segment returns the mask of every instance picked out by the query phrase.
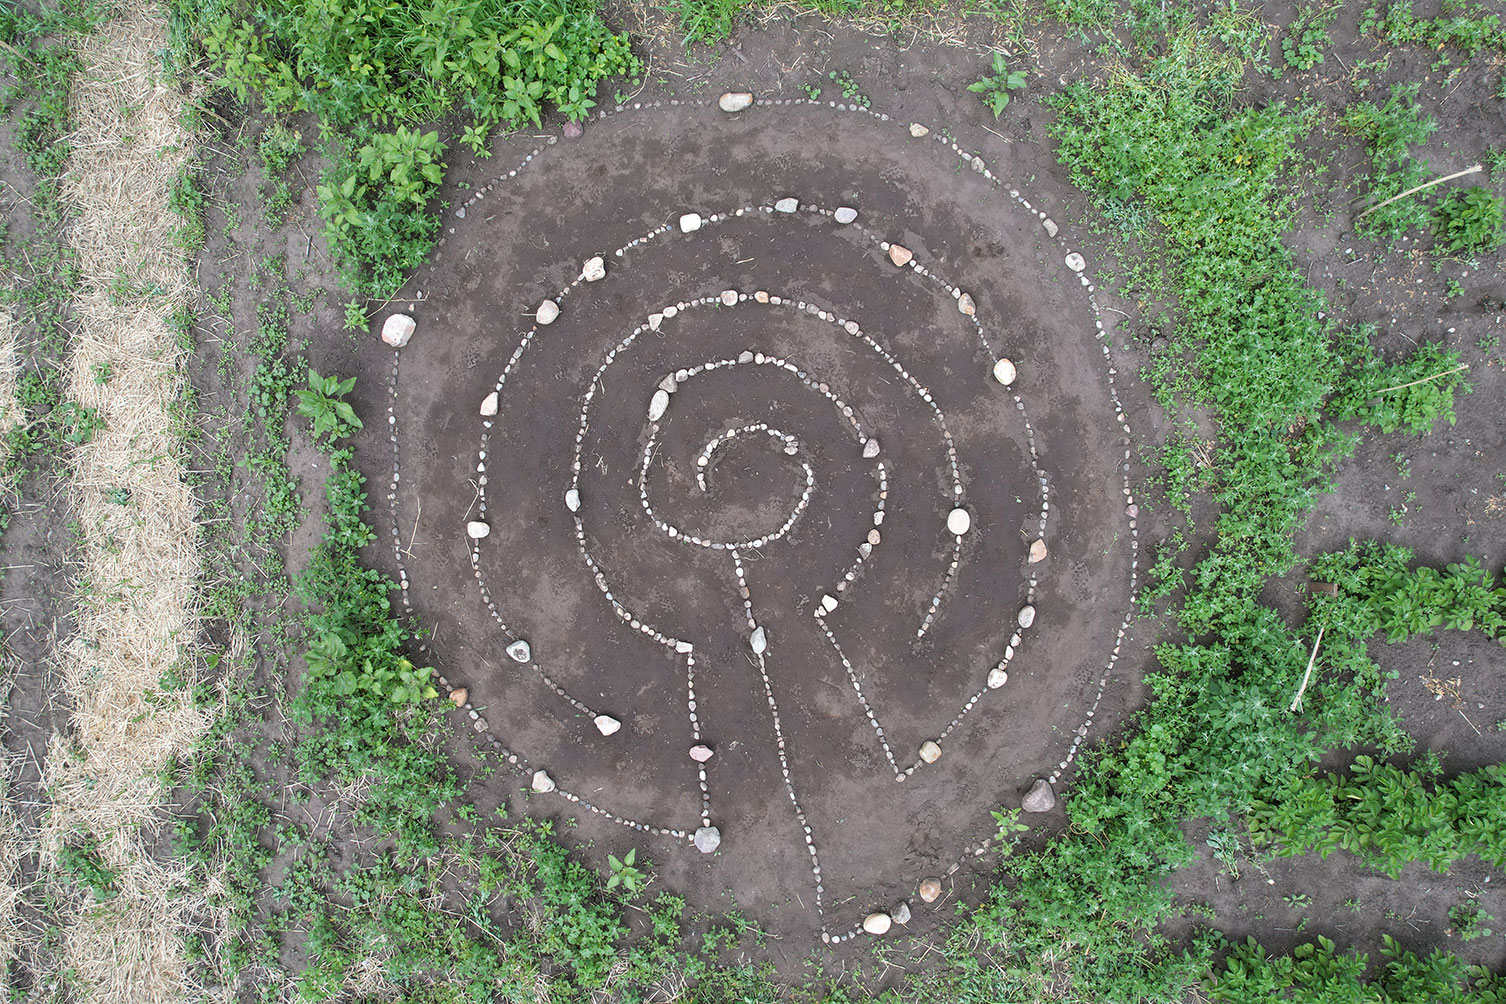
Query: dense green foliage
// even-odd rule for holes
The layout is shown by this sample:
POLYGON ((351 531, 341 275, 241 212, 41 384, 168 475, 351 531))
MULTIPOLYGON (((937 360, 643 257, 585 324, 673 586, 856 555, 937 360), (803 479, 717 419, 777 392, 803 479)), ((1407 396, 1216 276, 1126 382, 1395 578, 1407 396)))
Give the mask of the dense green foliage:
POLYGON ((1484 187, 1474 186, 1465 190, 1452 192, 1436 206, 1433 216, 1433 229, 1440 249, 1449 253, 1477 255, 1494 252, 1506 244, 1506 218, 1502 218, 1506 200, 1492 195, 1484 187))
POLYGON ((331 162, 318 189, 329 244, 348 287, 380 299, 391 295, 431 249, 439 223, 425 210, 443 180, 445 144, 437 132, 422 127, 458 118, 459 140, 481 156, 496 128, 538 127, 550 106, 577 122, 595 105, 596 86, 603 78, 639 69, 625 37, 609 32, 592 4, 583 0, 437 0, 415 4, 362 0, 174 0, 181 31, 199 39, 221 85, 244 101, 255 95, 274 116, 308 111, 316 120, 331 162))
POLYGON ((1443 0, 1441 16, 1434 18, 1420 18, 1415 14, 1411 0, 1399 0, 1383 8, 1379 4, 1366 8, 1358 25, 1361 34, 1372 34, 1380 41, 1391 44, 1415 44, 1434 49, 1454 46, 1471 56, 1487 50, 1506 52, 1506 30, 1499 11, 1491 6, 1466 0, 1443 0))
POLYGON ((1369 864, 1396 879, 1407 864, 1418 860, 1437 872, 1446 872, 1457 860, 1473 854, 1499 868, 1506 865, 1506 770, 1494 764, 1434 785, 1419 770, 1407 770, 1361 755, 1343 774, 1329 773, 1322 777, 1293 777, 1253 809, 1248 820, 1255 843, 1277 845, 1277 853, 1288 856, 1317 852, 1323 858, 1338 847, 1362 857, 1369 864))
POLYGON ((1464 965, 1453 956, 1436 949, 1423 957, 1404 949, 1391 936, 1385 936, 1381 951, 1387 962, 1367 978, 1367 955, 1337 952, 1334 943, 1325 937, 1300 946, 1289 955, 1272 955, 1252 939, 1234 947, 1225 965, 1210 984, 1209 993, 1214 1004, 1250 1004, 1257 1001, 1299 1001, 1305 1004, 1439 1004, 1495 1004, 1506 999, 1506 984, 1480 967, 1464 965))

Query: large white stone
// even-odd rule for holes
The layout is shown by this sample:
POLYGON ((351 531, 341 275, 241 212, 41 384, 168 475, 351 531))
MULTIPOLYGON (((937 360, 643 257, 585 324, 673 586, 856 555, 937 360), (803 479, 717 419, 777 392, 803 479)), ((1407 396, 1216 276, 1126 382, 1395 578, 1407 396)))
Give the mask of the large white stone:
POLYGON ((694 833, 694 844, 697 849, 704 854, 710 854, 718 848, 721 842, 721 835, 719 829, 715 826, 702 826, 694 833))
POLYGON ((714 752, 709 746, 698 744, 690 748, 689 753, 690 757, 698 763, 704 763, 710 760, 714 756, 714 752))
POLYGON ((515 661, 519 663, 526 663, 530 661, 531 657, 531 646, 526 640, 518 639, 509 645, 506 650, 507 654, 515 661))
POLYGON ((662 389, 657 389, 653 395, 649 404, 647 416, 649 421, 655 422, 661 419, 667 411, 670 401, 670 395, 662 389))
POLYGON ((1028 604, 1020 608, 1017 617, 1017 622, 1021 628, 1028 628, 1032 626, 1036 616, 1036 610, 1034 606, 1028 604))
POLYGON ((582 277, 586 282, 595 282, 605 277, 606 273, 604 258, 600 256, 593 256, 585 261, 583 266, 582 277))
POLYGON ((754 629, 750 636, 750 646, 755 655, 762 655, 767 649, 767 636, 764 628, 760 625, 754 629))
POLYGON ((876 936, 886 934, 892 926, 892 920, 888 913, 876 912, 866 916, 862 923, 863 931, 876 936))
POLYGON ((852 207, 839 207, 834 211, 833 218, 837 224, 845 225, 853 223, 858 218, 858 211, 852 207))
POLYGON ((1085 261, 1082 255, 1076 252, 1072 252, 1067 254, 1064 260, 1068 268, 1078 272, 1082 271, 1085 267, 1085 261))
POLYGON ((488 536, 490 532, 490 525, 482 521, 468 521, 466 528, 467 534, 471 539, 478 540, 482 539, 488 536))
POLYGON ((738 301, 738 294, 736 290, 729 289, 721 292, 719 298, 722 304, 728 306, 735 306, 738 301))
POLYGON ((1012 385, 1017 376, 1017 368, 1011 360, 1006 358, 1001 358, 995 364, 993 370, 993 376, 999 383, 1005 386, 1012 385))
POLYGON ((557 786, 553 779, 543 770, 536 770, 532 777, 532 790, 538 793, 547 793, 555 791, 557 786))
POLYGON ((920 138, 929 134, 930 130, 922 124, 918 123, 912 123, 909 128, 910 135, 915 138, 920 138))
POLYGON ((893 264, 897 266, 902 267, 910 263, 913 258, 913 254, 910 250, 899 244, 891 244, 888 251, 888 254, 893 264))
POLYGON ((976 304, 970 294, 964 293, 958 299, 958 308, 961 313, 968 316, 976 316, 976 304))
POLYGON ((680 216, 678 223, 680 230, 684 233, 690 233, 699 229, 702 224, 702 219, 699 214, 691 212, 680 216))
POLYGON ((745 110, 754 103, 754 95, 750 92, 725 92, 718 98, 718 106, 723 112, 733 113, 745 110))
POLYGON ((932 740, 928 740, 919 747, 919 755, 922 760, 927 763, 934 763, 939 760, 942 754, 942 750, 938 743, 932 740))
POLYGON ((1048 556, 1048 550, 1047 546, 1043 540, 1038 539, 1030 544, 1028 555, 1028 563, 1034 564, 1042 561, 1048 556))
POLYGON ((1041 813, 1049 811, 1055 807, 1057 800, 1053 789, 1047 780, 1042 778, 1036 780, 1022 800, 1021 807, 1023 811, 1033 813, 1041 813))
POLYGON ((605 736, 609 736, 617 732, 621 727, 621 722, 614 718, 604 714, 595 716, 594 723, 599 732, 605 736))
POLYGON ((1004 686, 1008 680, 1008 674, 1004 669, 997 667, 990 670, 987 679, 987 686, 991 689, 998 689, 1004 686))
POLYGON ((968 532, 971 525, 971 517, 967 510, 959 507, 951 510, 947 518, 947 530, 955 535, 960 536, 968 532))
POLYGON ((416 329, 416 321, 411 317, 404 314, 393 314, 386 319, 383 325, 381 336, 383 342, 395 348, 401 348, 407 345, 416 329))
POLYGON ((486 396, 480 406, 479 413, 482 417, 491 417, 497 415, 499 408, 499 396, 497 392, 493 391, 486 396))
POLYGON ((540 325, 548 325, 557 319, 560 313, 559 305, 553 299, 545 299, 536 310, 536 322, 540 325))
POLYGON ((823 594, 820 603, 824 612, 829 614, 837 609, 839 605, 838 600, 829 594, 823 594))
POLYGON ((581 502, 578 489, 573 488, 566 491, 564 500, 567 508, 572 513, 579 511, 581 502))
POLYGON ((793 213, 797 211, 799 206, 798 199, 791 197, 779 199, 775 204, 776 211, 783 213, 793 213))

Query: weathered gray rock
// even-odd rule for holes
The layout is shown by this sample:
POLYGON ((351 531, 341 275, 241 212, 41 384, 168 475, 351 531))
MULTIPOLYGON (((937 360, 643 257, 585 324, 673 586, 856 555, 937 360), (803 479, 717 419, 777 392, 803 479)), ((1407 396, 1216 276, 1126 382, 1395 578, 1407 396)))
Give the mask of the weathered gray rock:
POLYGON ((540 325, 548 325, 554 322, 560 314, 560 307, 553 299, 545 299, 536 310, 536 322, 540 325))
POLYGON ((1047 812, 1054 808, 1057 800, 1053 789, 1047 779, 1041 778, 1036 780, 1022 800, 1021 809, 1026 812, 1035 813, 1042 813, 1047 812))
POLYGON ((982 173, 986 168, 986 164, 980 156, 974 156, 970 163, 971 169, 976 173, 982 173))
POLYGON ((506 649, 507 654, 515 661, 519 663, 526 663, 530 661, 531 657, 531 646, 526 640, 518 639, 509 645, 506 649))
POLYGON ((664 377, 658 384, 658 388, 669 394, 675 393, 678 389, 678 383, 673 374, 664 377))
POLYGON ((754 103, 754 95, 749 92, 728 92, 722 94, 718 100, 718 107, 723 111, 729 113, 735 113, 746 109, 754 103))
POLYGON ((760 655, 767 651, 767 636, 764 628, 760 625, 753 630, 750 636, 750 647, 755 655, 760 655))
POLYGON ((939 879, 932 877, 928 877, 921 880, 918 887, 918 894, 925 903, 933 903, 939 898, 942 892, 942 886, 939 879))
POLYGON ((659 388, 654 392, 648 408, 647 417, 650 422, 655 422, 661 419, 667 411, 670 401, 669 394, 659 388))
POLYGON ((793 213, 797 211, 799 206, 798 199, 791 197, 787 197, 779 200, 775 203, 775 210, 782 213, 793 213))
POLYGON ((1071 252, 1065 258, 1065 264, 1072 270, 1080 272, 1085 268, 1085 261, 1082 255, 1076 252, 1071 252))
POLYGON ((581 123, 573 121, 569 121, 564 125, 563 132, 566 139, 575 139, 580 138, 583 134, 583 127, 581 123))
POLYGON ((555 791, 557 786, 554 780, 543 770, 537 770, 532 776, 531 784, 532 790, 538 793, 547 793, 555 791))
POLYGON ((847 225, 852 223, 858 218, 858 211, 852 207, 839 207, 834 211, 833 218, 836 223, 843 225, 847 225))
POLYGON ((893 921, 900 924, 906 924, 910 921, 912 914, 908 902, 901 902, 895 906, 892 912, 893 921))
POLYGON ((583 266, 582 277, 586 282, 595 282, 605 277, 606 273, 604 258, 600 256, 593 256, 585 261, 583 266))
POLYGON ((1033 605, 1025 604, 1019 611, 1017 617, 1017 622, 1021 628, 1028 628, 1032 626, 1036 616, 1036 609, 1033 605))
POLYGON ((382 341, 388 345, 397 348, 406 347, 416 329, 416 321, 410 316, 403 314, 392 314, 384 321, 381 337, 382 341))
POLYGON ((865 443, 863 449, 862 454, 865 459, 872 459, 878 456, 880 449, 879 441, 875 438, 869 438, 865 443))
POLYGON ((722 839, 719 829, 715 826, 704 826, 697 829, 694 835, 694 845, 702 854, 709 854, 715 851, 720 845, 722 839))
POLYGON ((912 123, 909 128, 910 135, 915 138, 920 138, 929 134, 930 130, 925 126, 919 123, 912 123))
POLYGON ((1008 672, 999 667, 992 668, 987 677, 987 686, 991 689, 998 689, 1005 685, 1008 681, 1008 672))
POLYGON ((1042 219, 1042 225, 1049 237, 1055 237, 1058 232, 1058 226, 1054 221, 1049 218, 1042 219))

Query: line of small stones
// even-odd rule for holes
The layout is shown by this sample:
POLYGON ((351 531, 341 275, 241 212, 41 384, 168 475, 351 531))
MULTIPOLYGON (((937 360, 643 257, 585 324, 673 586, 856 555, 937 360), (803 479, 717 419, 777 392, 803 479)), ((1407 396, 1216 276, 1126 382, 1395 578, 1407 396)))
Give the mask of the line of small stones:
MULTIPOLYGON (((1052 774, 1050 780, 1053 785, 1057 783, 1061 774, 1075 757, 1102 699, 1110 673, 1120 653, 1122 642, 1132 617, 1132 611, 1123 619, 1117 633, 1115 645, 1107 664, 1085 722, 1078 730, 1067 759, 1058 765, 1058 771, 1052 774)), ((1126 448, 1124 470, 1124 492, 1130 524, 1132 553, 1136 554, 1131 563, 1131 595, 1137 583, 1138 545, 1136 518, 1138 513, 1128 476, 1130 451, 1126 448)), ((637 102, 630 106, 622 105, 614 109, 603 109, 597 114, 598 121, 629 110, 656 109, 664 106, 693 105, 709 105, 715 103, 710 100, 694 102, 671 99, 667 101, 637 102)), ((1000 180, 992 174, 980 155, 968 153, 938 133, 937 141, 950 146, 953 153, 995 185, 1001 185, 1000 180)), ((1068 246, 1066 238, 1057 236, 1058 229, 1044 211, 1034 209, 1017 189, 1011 188, 1007 190, 1011 198, 1040 219, 1049 236, 1055 238, 1062 247, 1068 246)), ((1110 356, 1103 328, 1101 311, 1097 303, 1094 288, 1085 275, 1079 277, 1089 293, 1089 299, 1095 313, 1095 325, 1106 358, 1110 356)), ((1109 372, 1110 393, 1119 413, 1117 417, 1126 435, 1121 444, 1128 448, 1131 442, 1131 430, 1123 418, 1123 412, 1113 378, 1116 372, 1110 361, 1109 372)), ((864 112, 884 122, 891 121, 890 115, 855 105, 849 106, 844 103, 828 102, 828 106, 846 112, 864 112)), ((505 178, 500 174, 492 182, 478 190, 465 205, 470 206, 481 199, 505 178)), ((773 105, 821 105, 819 101, 787 98, 758 102, 773 105)), ((505 177, 511 179, 542 151, 542 146, 534 149, 518 168, 507 173, 505 177)), ((911 137, 920 138, 929 133, 930 129, 913 122, 910 128, 911 137)), ((1067 258, 1069 266, 1080 273, 1082 266, 1074 264, 1073 259, 1082 257, 1070 252, 1067 258)), ((1037 460, 1033 435, 1031 441, 1032 465, 1037 460)), ((989 843, 986 839, 976 853, 982 853, 989 843)), ((554 145, 557 138, 551 135, 545 145, 554 145)), ((457 213, 458 218, 464 218, 464 206, 457 213)), ((1023 404, 1016 393, 1017 403, 1023 411, 1023 404)), ((447 238, 442 236, 437 245, 442 246, 447 238)), ((947 874, 956 871, 957 864, 953 864, 947 874)), ((577 519, 578 536, 582 532, 577 519)), ((455 232, 451 226, 450 235, 455 232)))
MULTIPOLYGON (((400 458, 396 412, 401 350, 395 350, 389 382, 388 411, 389 437, 393 453, 393 475, 389 485, 388 500, 392 518, 392 537, 400 588, 400 597, 405 614, 410 617, 414 614, 409 595, 409 582, 403 560, 396 493, 400 478, 400 458)), ((502 765, 516 774, 527 775, 529 766, 527 759, 506 747, 477 708, 467 699, 457 705, 456 712, 465 714, 471 722, 473 731, 480 737, 484 734, 486 745, 502 765)), ((633 830, 671 837, 690 842, 693 836, 687 831, 655 826, 625 817, 598 806, 567 790, 554 787, 553 791, 565 799, 587 810, 633 830)), ((453 684, 440 672, 438 679, 440 687, 448 691, 453 684)), ((420 654, 428 651, 427 642, 418 646, 420 654)), ((705 774, 702 770, 702 787, 705 792, 705 774)), ((536 780, 534 788, 545 787, 536 780)), ((693 674, 693 656, 690 669, 693 674)))
POLYGON ((707 491, 706 472, 716 452, 723 444, 748 435, 764 432, 781 441, 785 455, 793 456, 798 454, 799 444, 795 436, 785 434, 778 430, 772 429, 765 423, 756 423, 728 430, 715 436, 704 445, 696 461, 697 470, 696 477, 698 486, 703 493, 707 491))

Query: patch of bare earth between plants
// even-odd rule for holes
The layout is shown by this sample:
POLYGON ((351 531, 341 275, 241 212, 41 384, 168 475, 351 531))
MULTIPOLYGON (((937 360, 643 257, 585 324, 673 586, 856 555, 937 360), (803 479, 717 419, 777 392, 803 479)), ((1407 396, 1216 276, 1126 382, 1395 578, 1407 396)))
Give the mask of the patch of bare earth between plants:
POLYGON ((153 11, 123 3, 112 21, 81 43, 82 68, 72 84, 72 112, 77 131, 60 189, 71 214, 69 235, 83 273, 71 308, 76 328, 67 375, 67 397, 94 411, 103 425, 72 457, 69 514, 76 524, 76 629, 54 653, 71 717, 46 754, 45 789, 52 803, 39 837, 43 873, 61 884, 58 867, 70 847, 98 845, 98 862, 114 876, 109 892, 79 894, 61 916, 60 969, 74 974, 81 999, 139 1004, 202 996, 189 982, 182 941, 196 906, 178 864, 153 859, 165 795, 159 773, 170 757, 189 751, 210 720, 185 687, 165 686, 165 680, 188 678, 188 648, 195 636, 194 594, 201 571, 193 507, 170 417, 182 382, 182 352, 167 320, 191 298, 192 284, 184 257, 171 235, 177 223, 168 206, 171 187, 194 141, 179 124, 184 98, 161 70, 167 22, 153 11))

